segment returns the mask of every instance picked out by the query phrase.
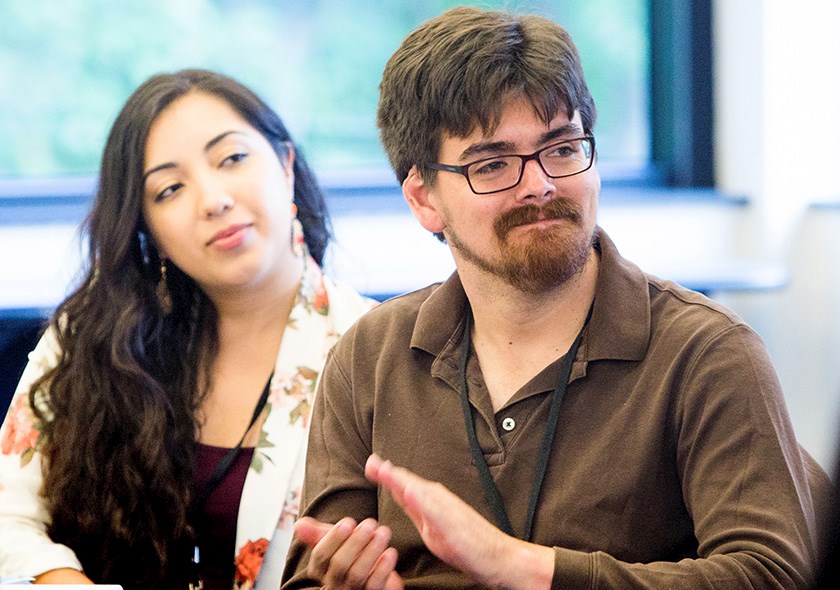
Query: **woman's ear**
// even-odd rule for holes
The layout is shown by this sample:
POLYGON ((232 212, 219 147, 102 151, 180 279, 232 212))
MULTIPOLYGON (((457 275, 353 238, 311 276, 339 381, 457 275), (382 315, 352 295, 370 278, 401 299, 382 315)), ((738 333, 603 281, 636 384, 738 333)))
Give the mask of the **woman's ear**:
POLYGON ((424 229, 433 233, 443 232, 445 224, 434 202, 436 199, 423 179, 416 166, 413 166, 402 184, 403 194, 412 212, 424 229))
POLYGON ((284 168, 287 174, 293 177, 293 170, 294 166, 295 152, 294 145, 289 140, 285 142, 287 154, 285 158, 282 162, 284 168))
POLYGON ((137 236, 144 262, 147 263, 150 258, 150 252, 155 251, 159 259, 168 259, 169 257, 165 250, 159 244, 157 240, 146 224, 144 224, 141 229, 137 229, 137 236))
POLYGON ((294 194, 295 181, 294 176, 294 169, 295 149, 291 141, 284 142, 286 150, 285 156, 281 156, 278 152, 278 157, 286 177, 288 189, 293 196, 294 194))

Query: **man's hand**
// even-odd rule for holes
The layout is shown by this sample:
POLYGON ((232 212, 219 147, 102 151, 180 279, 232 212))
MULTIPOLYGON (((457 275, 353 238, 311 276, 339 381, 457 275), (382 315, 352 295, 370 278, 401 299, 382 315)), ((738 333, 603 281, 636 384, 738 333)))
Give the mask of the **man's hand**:
POLYGON ((482 585, 512 588, 550 588, 554 566, 554 551, 550 548, 527 543, 505 534, 489 522, 470 506, 442 485, 422 478, 405 469, 396 467, 374 454, 369 457, 365 470, 366 477, 389 491, 394 499, 415 525, 428 549, 442 560, 465 573, 482 585))
POLYGON ((307 569, 308 576, 319 580, 329 590, 403 590, 402 580, 395 571, 397 551, 388 545, 391 537, 391 530, 372 519, 367 519, 358 524, 351 518, 344 518, 334 525, 321 522, 311 517, 303 517, 295 524, 295 535, 312 549, 307 569))

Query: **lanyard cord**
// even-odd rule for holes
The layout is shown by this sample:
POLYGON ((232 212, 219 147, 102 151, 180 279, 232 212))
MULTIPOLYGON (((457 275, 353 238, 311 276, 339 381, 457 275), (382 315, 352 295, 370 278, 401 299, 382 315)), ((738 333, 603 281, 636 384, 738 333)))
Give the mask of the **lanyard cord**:
MULTIPOLYGON (((219 485, 230 470, 236 457, 241 449, 249 430, 254 426, 268 401, 268 395, 271 390, 271 380, 274 376, 274 371, 271 371, 271 375, 269 375, 259 399, 246 429, 236 446, 229 450, 216 465, 207 481, 190 502, 190 514, 193 519, 198 517, 211 494, 219 485)), ((204 582, 198 572, 199 557, 198 542, 196 541, 193 551, 192 564, 190 576, 187 586, 188 590, 203 590, 204 582)))
POLYGON ((197 514, 201 511, 209 496, 218 486, 232 466, 235 459, 242 447, 242 445, 247 434, 253 426, 266 405, 270 389, 270 385, 274 373, 272 371, 255 408, 248 426, 245 430, 237 445, 229 450, 216 466, 208 479, 206 483, 195 497, 191 503, 191 510, 193 514, 197 514))
MULTIPOLYGON (((465 322, 464 335, 462 343, 461 368, 461 398, 468 438, 472 456, 480 477, 485 497, 493 512, 497 526, 507 534, 515 536, 501 496, 489 470, 476 436, 473 415, 468 396, 467 367, 471 346, 471 322, 472 314, 468 311, 465 322)), ((523 539, 527 541, 531 540, 536 508, 543 484, 552 445, 554 440, 561 403, 566 391, 573 363, 582 339, 583 330, 588 322, 589 316, 570 349, 564 357, 552 398, 533 481, 525 523, 523 539)))
MULTIPOLYGON (((230 449, 217 464, 204 486, 192 499, 190 503, 190 516, 195 520, 211 494, 219 485, 232 466, 241 449, 247 434, 256 422, 266 405, 274 372, 272 371, 257 403, 248 426, 236 446, 230 449)), ((196 539, 193 551, 191 573, 188 585, 188 590, 203 590, 204 586, 199 574, 198 566, 200 559, 199 547, 196 539)))

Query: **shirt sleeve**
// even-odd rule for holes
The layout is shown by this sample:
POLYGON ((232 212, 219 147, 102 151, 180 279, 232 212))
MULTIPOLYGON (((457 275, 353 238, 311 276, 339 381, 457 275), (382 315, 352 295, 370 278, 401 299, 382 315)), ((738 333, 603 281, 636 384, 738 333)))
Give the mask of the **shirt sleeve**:
POLYGON ((81 566, 73 551, 66 546, 52 542, 46 532, 49 518, 41 491, 43 485, 42 456, 38 450, 42 435, 30 407, 28 390, 31 384, 55 361, 57 345, 51 331, 47 332, 32 352, 0 431, 0 576, 34 576, 53 569, 66 568, 81 570, 81 566))
MULTIPOLYGON (((363 426, 367 420, 361 407, 354 408, 349 380, 336 360, 334 348, 328 356, 315 399, 308 445, 306 471, 302 492, 302 516, 310 516, 322 522, 334 523, 347 515, 359 522, 369 517, 377 518, 377 490, 364 476, 364 465, 371 451, 370 429, 363 426)), ((320 588, 323 584, 306 576, 306 568, 311 550, 295 538, 289 552, 283 578, 283 589, 320 588)))
MULTIPOLYGON (((357 391, 352 387, 349 372, 342 361, 350 355, 352 334, 348 334, 332 351, 326 362, 314 403, 302 497, 302 516, 310 516, 322 522, 334 523, 348 516, 359 522, 367 518, 388 520, 379 513, 378 488, 364 477, 365 464, 373 449, 373 434, 372 421, 374 401, 367 391, 357 391)), ((475 584, 465 575, 444 564, 432 556, 413 557, 398 548, 405 561, 401 572, 406 588, 435 588, 458 589, 475 588, 475 584), (412 559, 420 559, 421 563, 415 563, 412 559)), ((292 542, 283 576, 282 590, 322 588, 320 581, 307 577, 306 570, 311 552, 307 546, 295 538, 292 542)), ((396 522, 388 522, 397 537, 396 522)))
MULTIPOLYGON (((697 557, 673 562, 625 563, 604 552, 583 552, 555 547, 554 588, 578 589, 729 588, 810 588, 817 551, 818 535, 812 485, 814 479, 808 477, 807 456, 797 445, 777 377, 762 342, 754 332, 740 323, 710 338, 687 364, 677 395, 674 417, 675 453, 685 505, 694 523, 694 530, 698 543, 697 557)), ((818 493, 836 495, 826 476, 825 485, 818 493)))
MULTIPOLYGON (((816 558, 817 520, 805 456, 796 441, 776 374, 759 336, 742 323, 732 322, 709 329, 700 325, 695 333, 688 334, 685 351, 672 350, 674 380, 670 391, 667 448, 655 450, 676 467, 684 505, 692 521, 697 542, 696 555, 676 561, 626 562, 610 554, 608 538, 596 549, 583 551, 556 546, 553 588, 582 589, 628 589, 809 588, 816 558)), ((347 515, 359 520, 377 516, 377 490, 364 479, 364 464, 372 449, 372 399, 351 387, 352 373, 340 361, 351 347, 341 347, 327 363, 315 404, 303 496, 304 514, 332 523, 347 515)), ((321 585, 305 576, 308 548, 294 541, 287 564, 285 588, 316 588, 321 585)), ((407 565, 405 587, 428 587, 424 570, 407 565), (413 579, 409 571, 421 575, 413 579)), ((465 587, 464 580, 454 575, 434 587, 465 587)))

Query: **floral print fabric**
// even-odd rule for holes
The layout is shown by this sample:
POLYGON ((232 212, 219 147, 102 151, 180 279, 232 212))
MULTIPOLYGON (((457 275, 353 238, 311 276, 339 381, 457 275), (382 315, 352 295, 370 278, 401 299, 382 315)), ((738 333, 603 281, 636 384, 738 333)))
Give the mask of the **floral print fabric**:
MULTIPOLYGON (((326 355, 341 334, 375 303, 360 296, 349 287, 329 281, 312 258, 307 258, 303 278, 284 335, 271 384, 266 417, 244 486, 240 505, 234 561, 236 570, 233 588, 244 590, 255 588, 278 588, 299 505, 311 404, 326 355)), ((60 567, 81 568, 73 553, 66 547, 51 542, 45 533, 48 517, 39 493, 42 480, 40 448, 42 435, 29 405, 28 388, 33 381, 55 362, 57 346, 51 333, 47 333, 34 351, 0 431, 0 575, 34 575, 60 567)))

